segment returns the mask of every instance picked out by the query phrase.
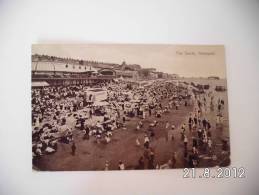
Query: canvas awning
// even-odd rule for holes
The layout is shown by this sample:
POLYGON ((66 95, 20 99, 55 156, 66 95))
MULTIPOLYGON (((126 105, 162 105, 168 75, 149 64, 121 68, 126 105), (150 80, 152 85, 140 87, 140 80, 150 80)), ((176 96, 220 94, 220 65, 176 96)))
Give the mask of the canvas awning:
POLYGON ((32 82, 32 85, 30 86, 35 87, 40 87, 49 86, 49 85, 46 81, 42 81, 40 82, 32 82))
POLYGON ((105 106, 109 105, 109 103, 105 101, 97 101, 95 102, 94 102, 93 106, 105 106))

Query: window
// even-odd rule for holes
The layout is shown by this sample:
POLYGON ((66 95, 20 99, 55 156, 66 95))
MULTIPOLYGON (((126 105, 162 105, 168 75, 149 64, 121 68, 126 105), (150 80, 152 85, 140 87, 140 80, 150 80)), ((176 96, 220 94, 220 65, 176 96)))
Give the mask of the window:
POLYGON ((66 64, 65 67, 68 68, 68 64, 66 64))

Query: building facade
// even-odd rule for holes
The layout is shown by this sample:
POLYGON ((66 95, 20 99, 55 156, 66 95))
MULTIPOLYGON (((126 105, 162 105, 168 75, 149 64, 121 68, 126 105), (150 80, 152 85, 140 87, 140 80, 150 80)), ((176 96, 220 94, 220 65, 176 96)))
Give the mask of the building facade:
POLYGON ((45 82, 51 85, 58 85, 81 84, 88 84, 90 85, 98 83, 109 82, 113 80, 116 76, 115 71, 108 69, 102 69, 98 70, 90 66, 78 64, 67 63, 52 61, 32 61, 32 87, 34 82, 45 82))

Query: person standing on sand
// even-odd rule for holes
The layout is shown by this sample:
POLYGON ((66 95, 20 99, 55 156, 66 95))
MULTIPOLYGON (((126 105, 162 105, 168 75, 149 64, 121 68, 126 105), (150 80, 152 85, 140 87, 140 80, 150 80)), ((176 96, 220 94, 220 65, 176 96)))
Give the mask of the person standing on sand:
POLYGON ((170 124, 167 120, 166 122, 165 125, 165 138, 167 142, 168 140, 168 135, 170 124))
POLYGON ((148 162, 148 169, 155 169, 154 162, 154 158, 155 158, 153 149, 151 148, 150 147, 148 162))
POLYGON ((174 139, 174 135, 173 135, 175 127, 175 125, 172 125, 171 128, 172 129, 168 131, 168 140, 173 141, 174 139))
POLYGON ((89 113, 89 117, 91 120, 93 113, 92 108, 90 108, 89 113))
POLYGON ((185 150, 187 150, 188 139, 186 135, 184 135, 184 141, 183 139, 184 145, 185 150))
POLYGON ((214 110, 214 106, 213 101, 211 101, 210 106, 210 111, 213 112, 214 110))
POLYGON ((175 168, 176 162, 177 161, 176 152, 174 152, 172 156, 171 163, 172 161, 171 168, 175 168))
POLYGON ((166 124, 165 127, 167 131, 168 129, 170 125, 171 124, 167 121, 166 120, 166 124))
POLYGON ((152 110, 149 104, 149 116, 153 115, 152 114, 152 110))
POLYGON ((104 169, 105 171, 109 170, 109 161, 107 159, 105 162, 105 168, 104 169))
POLYGON ((185 132, 185 124, 183 124, 181 128, 181 140, 184 140, 185 132))
POLYGON ((192 129, 193 124, 193 120, 191 114, 191 112, 188 120, 189 126, 189 131, 193 130, 192 129))
POLYGON ((207 120, 204 118, 202 121, 203 128, 205 128, 206 130, 207 124, 207 120))
POLYGON ((74 142, 73 142, 71 147, 72 153, 71 153, 74 157, 76 150, 76 146, 74 142))
POLYGON ((168 130, 168 134, 167 139, 169 141, 173 141, 173 137, 174 139, 173 135, 173 131, 172 130, 168 130))
POLYGON ((208 138, 208 151, 211 155, 212 151, 212 142, 211 138, 208 138))
POLYGON ((145 168, 144 159, 144 158, 145 157, 141 156, 138 161, 138 166, 135 168, 142 170, 145 168))
POLYGON ((149 148, 149 144, 150 140, 148 136, 147 137, 147 133, 144 138, 144 147, 148 149, 149 148))

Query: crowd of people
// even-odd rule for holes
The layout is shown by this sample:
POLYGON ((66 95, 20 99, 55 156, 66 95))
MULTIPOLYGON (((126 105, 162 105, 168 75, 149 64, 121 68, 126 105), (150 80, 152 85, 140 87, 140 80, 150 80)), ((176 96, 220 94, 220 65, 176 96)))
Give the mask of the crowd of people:
MULTIPOLYGON (((213 154, 212 130, 212 126, 209 120, 206 116, 206 112, 217 112, 217 124, 221 124, 223 120, 224 100, 220 99, 215 103, 213 93, 196 94, 186 85, 180 85, 173 82, 157 81, 153 81, 142 86, 136 83, 122 81, 119 83, 103 83, 95 86, 96 91, 100 91, 104 96, 101 100, 93 91, 94 88, 84 85, 56 86, 32 89, 32 139, 33 143, 32 148, 34 164, 43 155, 54 153, 58 150, 58 144, 63 143, 71 145, 71 155, 76 155, 77 144, 73 137, 76 135, 81 135, 83 140, 94 140, 95 144, 108 144, 113 141, 113 136, 117 130, 126 128, 128 121, 132 118, 136 118, 138 122, 134 131, 145 133, 143 140, 136 138, 136 146, 143 149, 143 155, 140 156, 136 163, 135 169, 159 169, 174 168, 177 162, 178 152, 173 152, 170 159, 165 164, 159 164, 154 157, 156 153, 151 143, 156 132, 154 130, 158 123, 157 120, 161 119, 165 113, 169 113, 172 109, 177 110, 184 106, 191 106, 193 109, 188 118, 188 127, 185 123, 180 126, 180 132, 179 136, 183 143, 183 156, 188 162, 188 167, 194 167, 199 165, 199 155, 206 153, 213 154), (158 119, 152 121, 149 125, 144 127, 143 121, 149 117, 153 117, 158 119), (191 136, 192 140, 191 152, 189 140, 191 136), (165 99, 167 104, 162 103, 165 99)), ((177 127, 167 120, 164 125, 164 129, 167 133, 166 141, 173 141, 178 135, 176 132, 177 127)), ((123 170, 127 168, 127 162, 118 161, 118 169, 123 170)), ((104 170, 110 170, 110 163, 108 159, 104 163, 104 170)), ((228 147, 223 144, 226 152, 228 147)))
MULTIPOLYGON (((216 144, 212 140, 212 134, 217 132, 217 127, 222 127, 223 122, 224 110, 224 100, 220 98, 217 99, 217 101, 215 100, 214 93, 211 91, 207 93, 197 94, 194 95, 194 110, 190 114, 187 120, 188 124, 187 128, 184 122, 181 128, 181 138, 183 142, 184 146, 184 157, 186 160, 188 167, 197 167, 202 157, 207 156, 203 159, 217 160, 217 155, 215 154, 215 150, 216 144), (216 121, 216 125, 212 127, 212 125, 209 119, 208 115, 212 116, 213 121, 216 121), (192 139, 190 144, 188 137, 192 139), (215 111, 215 107, 217 108, 215 111)), ((222 146, 222 154, 227 154, 229 150, 228 144, 228 140, 222 138, 222 144, 218 144, 222 146)))

